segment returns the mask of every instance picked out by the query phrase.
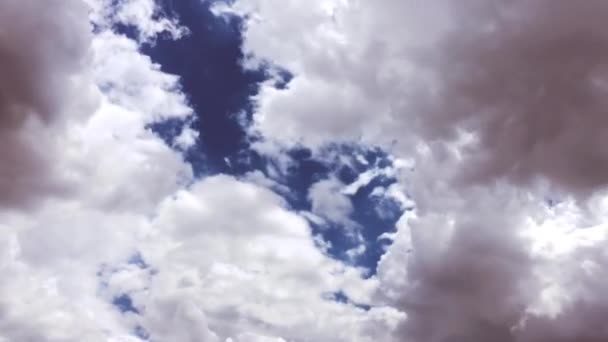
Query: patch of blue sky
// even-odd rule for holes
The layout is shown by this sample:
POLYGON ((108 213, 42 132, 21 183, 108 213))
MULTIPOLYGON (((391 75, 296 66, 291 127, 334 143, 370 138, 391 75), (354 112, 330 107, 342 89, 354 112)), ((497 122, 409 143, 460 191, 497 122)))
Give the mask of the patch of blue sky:
POLYGON ((135 307, 131 297, 127 294, 122 294, 113 298, 112 303, 121 313, 131 313, 139 315, 140 311, 135 307))
MULTIPOLYGON (((112 276, 126 268, 135 267, 146 271, 149 277, 153 277, 157 271, 151 267, 144 259, 140 253, 136 251, 124 264, 118 265, 103 265, 97 275, 99 279, 100 289, 100 293, 105 292, 108 288, 108 281, 112 276)), ((119 293, 111 297, 111 303, 117 310, 123 314, 132 314, 139 315, 140 311, 133 301, 130 293, 119 293)))
MULTIPOLYGON (((390 241, 379 237, 392 231, 404 208, 390 198, 373 196, 374 189, 387 187, 396 181, 392 176, 374 171, 392 167, 392 160, 379 149, 344 144, 327 146, 319 152, 314 153, 306 148, 297 148, 286 152, 287 167, 267 156, 262 156, 249 147, 257 139, 246 134, 255 106, 251 99, 258 91, 260 83, 272 78, 277 88, 288 87, 292 76, 288 71, 269 65, 261 65, 258 70, 245 69, 242 65, 243 55, 241 49, 243 19, 233 16, 216 16, 211 8, 216 1, 184 0, 159 0, 165 13, 179 18, 180 24, 189 28, 190 34, 177 40, 159 38, 154 44, 145 45, 141 50, 159 64, 163 71, 180 76, 182 88, 197 115, 189 125, 199 133, 198 144, 184 152, 186 159, 192 164, 195 176, 202 176, 223 173, 242 177, 255 170, 290 191, 282 194, 294 212, 311 212, 311 204, 308 194, 311 184, 333 176, 351 188, 345 192, 352 201, 353 212, 350 218, 361 229, 357 234, 350 234, 340 223, 323 221, 311 222, 313 233, 325 241, 328 254, 335 258, 367 268, 374 274, 377 263, 390 241)), ((184 126, 183 120, 170 120, 155 124, 149 127, 173 147, 184 126)), ((135 37, 138 33, 129 27, 117 27, 125 34, 135 37)))
POLYGON ((149 334, 142 326, 138 325, 139 326, 136 326, 133 332, 133 335, 143 340, 148 341, 148 340, 150 336, 149 334))
POLYGON ((301 149, 290 152, 293 162, 286 178, 286 184, 295 196, 286 198, 295 210, 312 211, 311 202, 307 195, 310 188, 314 183, 332 176, 337 178, 348 187, 358 181, 362 174, 369 173, 373 175, 348 193, 354 208, 349 218, 360 227, 359 235, 349 234, 347 229, 339 223, 316 219, 312 216, 307 216, 315 234, 320 236, 330 243, 327 251, 332 257, 370 269, 370 275, 375 274, 376 266, 390 241, 381 238, 384 234, 394 232, 396 223, 404 209, 400 203, 389 197, 372 196, 376 188, 387 188, 397 180, 388 173, 370 171, 392 168, 391 159, 381 151, 376 149, 366 150, 356 146, 334 146, 333 151, 325 151, 321 157, 314 157, 311 151, 301 149), (382 210, 378 210, 378 205, 382 205, 382 210))
POLYGON ((140 268, 141 269, 149 269, 150 267, 143 258, 141 254, 142 253, 136 252, 131 256, 127 262, 128 264, 136 266, 140 268))
POLYGON ((214 1, 187 0, 173 1, 165 0, 159 2, 166 13, 179 18, 180 24, 188 28, 190 33, 178 40, 166 39, 159 39, 153 44, 146 45, 141 49, 156 62, 160 64, 163 71, 180 76, 182 85, 191 105, 197 114, 192 126, 200 133, 195 153, 189 153, 188 158, 196 160, 203 159, 206 163, 194 163, 196 173, 196 166, 204 167, 206 173, 233 173, 234 164, 226 161, 236 159, 243 150, 249 148, 244 125, 250 118, 254 108, 250 98, 257 93, 260 83, 269 77, 265 69, 254 70, 244 69, 241 64, 244 57, 241 51, 242 37, 240 33, 243 23, 241 18, 234 16, 217 17, 211 10, 214 1))
POLYGON ((371 309, 370 305, 353 302, 342 290, 332 292, 325 295, 325 299, 328 300, 348 305, 352 305, 359 308, 360 309, 367 311, 371 309))

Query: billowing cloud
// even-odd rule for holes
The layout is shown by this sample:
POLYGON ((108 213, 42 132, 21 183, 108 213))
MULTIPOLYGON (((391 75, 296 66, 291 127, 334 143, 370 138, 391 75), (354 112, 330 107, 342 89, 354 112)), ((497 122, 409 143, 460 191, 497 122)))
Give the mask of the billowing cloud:
POLYGON ((91 16, 92 21, 101 28, 108 29, 115 23, 119 23, 123 25, 127 25, 136 30, 137 38, 140 42, 151 43, 160 35, 164 35, 172 38, 177 39, 188 33, 188 29, 180 24, 176 18, 168 17, 168 13, 163 13, 156 0, 83 0, 93 9, 91 16))
POLYGON ((136 43, 107 30, 93 34, 89 7, 81 1, 58 1, 43 5, 36 1, 8 1, 1 4, 0 47, 4 77, 1 82, 0 131, 2 165, 0 170, 0 237, 3 252, 0 258, 0 270, 7 276, 0 287, 0 310, 1 314, 0 341, 140 341, 109 300, 99 295, 103 284, 97 273, 107 265, 119 264, 137 252, 137 241, 149 227, 148 218, 157 203, 191 180, 191 170, 182 157, 146 129, 146 125, 169 115, 185 117, 192 113, 177 85, 177 78, 161 73, 158 66, 140 54, 136 43), (163 116, 151 110, 148 103, 168 113, 163 116), (130 74, 121 62, 135 65, 130 74), (126 89, 137 89, 126 94, 126 89))
POLYGON ((288 68, 297 75, 286 89, 273 89, 270 83, 260 94, 256 128, 270 138, 288 143, 303 142, 314 145, 324 141, 348 140, 397 145, 401 151, 410 153, 412 146, 421 141, 467 141, 463 154, 470 166, 462 169, 471 180, 487 180, 505 176, 520 184, 543 176, 570 190, 586 191, 605 184, 606 155, 596 146, 602 146, 606 128, 604 94, 606 90, 606 36, 601 29, 608 10, 602 1, 591 1, 582 5, 564 1, 517 1, 501 4, 471 0, 456 4, 446 0, 429 6, 410 1, 397 3, 389 1, 371 4, 355 1, 320 1, 306 10, 294 0, 277 9, 266 1, 239 1, 231 9, 239 13, 253 13, 247 27, 244 48, 256 58, 267 60, 288 68), (282 37, 297 29, 306 32, 296 39, 282 37))
MULTIPOLYGON (((337 302, 330 299, 332 293, 342 290, 357 301, 370 302, 376 281, 361 279, 362 271, 328 258, 315 244, 305 219, 285 209, 283 199, 266 189, 225 176, 216 176, 197 182, 189 190, 180 192, 163 202, 154 221, 150 237, 140 244, 142 255, 156 270, 146 288, 134 288, 129 291, 135 305, 142 312, 140 325, 160 340, 206 341, 206 332, 197 330, 197 326, 207 325, 223 340, 229 337, 248 342, 247 335, 274 336, 290 340, 302 340, 372 341, 388 339, 389 328, 400 320, 401 316, 396 310, 380 306, 368 312, 354 306, 337 302), (192 320, 192 327, 183 326, 188 320, 192 320)), ((134 269, 133 277, 148 276, 134 269)))
MULTIPOLYGON (((0 286, 0 341, 97 342, 185 341, 208 342, 288 341, 299 340, 367 341, 386 340, 405 315, 374 300, 377 279, 365 279, 361 270, 326 256, 317 245, 306 220, 290 210, 280 196, 249 181, 221 175, 196 180, 184 156, 148 129, 150 124, 172 118, 187 121, 193 114, 176 76, 163 73, 160 67, 140 52, 140 44, 151 42, 158 33, 178 38, 182 31, 173 19, 164 18, 151 1, 74 1, 55 2, 48 11, 35 1, 9 1, 0 6, 0 39, 3 62, 9 76, 0 82, 2 92, 0 132, 7 143, 0 148, 3 163, 0 169, 0 270, 5 277, 0 286), (137 26, 138 41, 112 31, 115 22, 137 26), (369 310, 334 300, 336 292, 344 293, 355 302, 373 305, 369 310)), ((194 142, 195 135, 181 142, 185 149, 194 142)))
POLYGON ((61 130, 68 112, 76 119, 95 105, 95 98, 92 94, 84 68, 87 60, 91 38, 86 6, 78 0, 53 1, 42 11, 38 1, 4 1, 0 6, 0 71, 3 75, 0 84, 0 157, 2 164, 0 171, 0 206, 25 204, 42 192, 60 192, 66 189, 66 181, 53 166, 52 154, 60 143, 49 131, 61 130), (36 17, 31 13, 42 13, 36 17))
POLYGON ((423 137, 449 138, 460 130, 473 135, 464 155, 468 164, 464 171, 469 179, 476 181, 506 176, 517 182, 526 182, 538 177, 546 177, 560 187, 578 191, 594 190, 607 184, 606 172, 608 157, 602 149, 608 125, 605 100, 607 75, 608 38, 603 29, 603 23, 608 16, 608 7, 603 1, 591 1, 579 5, 568 1, 517 1, 507 4, 491 4, 469 0, 466 4, 453 5, 451 29, 436 47, 421 53, 422 66, 430 73, 437 88, 435 93, 427 99, 428 104, 420 105, 413 98, 411 113, 419 116, 423 137), (416 107, 422 108, 423 113, 414 114, 416 107))
POLYGON ((608 8, 604 2, 534 1, 489 2, 479 1, 441 1, 430 4, 413 1, 319 1, 305 4, 287 0, 280 8, 265 0, 240 0, 222 10, 248 15, 243 48, 250 57, 249 63, 268 62, 287 68, 295 77, 286 87, 277 90, 270 82, 259 92, 252 131, 264 137, 268 145, 316 147, 344 141, 380 146, 400 158, 414 160, 413 171, 402 172, 399 179, 416 206, 401 219, 392 245, 379 264, 380 296, 409 317, 394 335, 395 340, 439 342, 456 341, 600 341, 607 338, 597 322, 606 319, 604 297, 597 289, 603 284, 601 270, 606 266, 601 248, 607 234, 604 224, 607 156, 601 148, 607 131, 604 99, 606 90, 606 36, 602 24, 608 17, 608 8))
POLYGON ((30 15, 39 10, 37 1, 7 1, 2 3, 2 35, 0 36, 2 49, 2 96, 1 109, 3 127, 21 127, 29 116, 38 116, 43 122, 49 122, 61 115, 75 84, 70 78, 82 71, 91 38, 86 6, 79 1, 73 1, 56 1, 49 6, 45 15, 37 17, 30 15))

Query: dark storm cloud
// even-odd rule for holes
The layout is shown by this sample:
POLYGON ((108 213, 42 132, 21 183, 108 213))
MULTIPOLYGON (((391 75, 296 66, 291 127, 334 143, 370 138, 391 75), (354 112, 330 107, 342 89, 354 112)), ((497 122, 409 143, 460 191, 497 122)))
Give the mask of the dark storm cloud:
POLYGON ((55 187, 48 182, 49 170, 51 161, 48 156, 51 147, 43 137, 61 117, 65 115, 66 103, 75 101, 74 97, 85 97, 85 88, 76 93, 76 78, 83 62, 88 47, 89 31, 86 8, 83 2, 76 0, 55 0, 49 1, 27 0, 3 0, 0 5, 0 205, 21 205, 37 193, 55 187))
POLYGON ((467 153, 469 165, 463 172, 470 181, 483 181, 505 176, 518 183, 525 183, 539 176, 546 177, 563 188, 580 192, 586 192, 608 184, 608 150, 604 148, 608 140, 608 36, 606 25, 608 18, 608 2, 599 0, 577 2, 564 0, 500 1, 473 1, 451 2, 450 11, 453 15, 452 30, 441 43, 422 55, 425 61, 423 65, 436 74, 436 96, 422 119, 423 127, 430 136, 445 137, 462 128, 474 132, 478 141, 467 153))

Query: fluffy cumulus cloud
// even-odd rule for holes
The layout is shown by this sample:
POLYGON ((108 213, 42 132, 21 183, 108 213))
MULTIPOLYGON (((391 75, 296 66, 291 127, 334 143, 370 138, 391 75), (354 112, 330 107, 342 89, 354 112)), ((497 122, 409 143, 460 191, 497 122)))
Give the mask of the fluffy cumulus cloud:
POLYGON ((170 116, 184 117, 192 114, 174 77, 162 74, 157 66, 139 53, 137 43, 105 29, 93 35, 92 9, 83 1, 59 1, 43 6, 37 1, 10 1, 2 3, 1 43, 3 76, 2 85, 2 146, 0 232, 3 248, 1 268, 6 277, 1 286, 2 325, 0 339, 8 341, 133 341, 131 328, 120 321, 111 303, 98 296, 101 284, 97 275, 102 265, 127 261, 136 250, 137 240, 145 233, 149 218, 158 202, 191 180, 191 170, 181 157, 146 129, 146 125, 163 117, 150 109, 148 96, 154 96, 156 108, 162 108, 170 116), (129 73, 121 62, 134 65, 129 73))
POLYGON ((313 237, 307 220, 290 210, 284 199, 248 176, 241 179, 220 175, 197 179, 181 152, 195 143, 196 133, 191 132, 175 146, 169 146, 147 127, 171 118, 188 123, 193 113, 177 77, 161 71, 161 67, 140 52, 141 44, 151 44, 158 35, 178 39, 188 30, 161 13, 153 1, 68 0, 45 2, 8 0, 0 4, 0 68, 4 76, 0 82, 0 158, 0 270, 4 276, 0 286, 0 341, 98 342, 184 341, 203 342, 368 341, 387 340, 405 314, 383 303, 377 296, 378 279, 364 276, 364 271, 328 257, 313 237), (135 28, 135 38, 126 37, 112 29, 117 23, 135 28), (350 301, 336 301, 337 292, 350 301))
POLYGON ((108 283, 117 288, 117 294, 126 291, 132 296, 134 305, 143 314, 138 319, 141 326, 160 340, 195 341, 222 341, 228 337, 235 341, 324 340, 349 341, 354 340, 369 341, 388 338, 387 331, 401 319, 401 314, 394 309, 378 306, 368 312, 354 306, 330 300, 333 293, 343 290, 354 300, 370 303, 376 281, 361 279, 361 271, 326 257, 315 244, 306 221, 294 213, 287 211, 281 198, 268 190, 227 176, 215 176, 196 183, 188 190, 179 191, 176 195, 163 201, 153 222, 149 235, 141 244, 142 255, 156 270, 149 283, 138 278, 150 276, 136 269, 119 275, 111 275, 108 283), (208 334, 204 326, 210 326, 215 334, 208 334), (143 283, 147 286, 128 286, 143 283))
POLYGON ((269 81, 255 98, 258 104, 251 133, 261 136, 267 146, 307 146, 313 148, 343 142, 380 146, 400 159, 412 161, 412 166, 398 175, 402 187, 413 199, 415 208, 400 219, 392 244, 380 262, 378 274, 380 300, 408 316, 395 331, 392 340, 440 342, 455 341, 600 341, 608 339, 608 334, 601 324, 607 317, 602 271, 608 266, 604 258, 606 198, 608 156, 602 147, 608 132, 605 97, 608 38, 602 25, 608 17, 608 6, 602 1, 465 1, 378 1, 336 0, 305 2, 285 1, 280 7, 267 0, 238 0, 228 6, 218 7, 218 11, 246 16, 243 49, 250 65, 269 63, 288 69, 294 76, 288 86, 278 89, 269 81))
POLYGON ((317 144, 331 140, 356 140, 368 143, 396 144, 399 151, 406 154, 421 140, 455 141, 466 140, 464 155, 470 162, 468 178, 483 180, 506 176, 517 182, 524 182, 546 176, 571 190, 582 191, 605 184, 605 155, 595 147, 602 144, 606 127, 604 109, 606 37, 602 29, 607 10, 603 1, 593 1, 581 6, 565 1, 539 1, 499 4, 472 0, 459 3, 444 1, 433 4, 421 4, 416 1, 387 1, 370 4, 362 1, 319 1, 310 6, 297 1, 290 1, 278 8, 268 1, 238 1, 228 10, 249 15, 244 49, 253 55, 252 62, 266 60, 286 68, 297 75, 286 89, 276 89, 269 83, 258 97, 260 108, 256 119, 258 132, 283 142, 317 144))
POLYGON ((308 196, 311 202, 313 213, 331 222, 341 224, 353 228, 355 224, 349 217, 353 210, 353 206, 349 197, 344 192, 345 185, 335 178, 331 178, 315 182, 310 188, 308 196))

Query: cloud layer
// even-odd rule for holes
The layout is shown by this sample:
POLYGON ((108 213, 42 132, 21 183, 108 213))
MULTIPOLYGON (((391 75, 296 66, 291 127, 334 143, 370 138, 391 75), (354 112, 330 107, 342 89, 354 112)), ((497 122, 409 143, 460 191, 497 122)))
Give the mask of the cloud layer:
POLYGON ((608 17, 608 8, 601 0, 575 4, 568 1, 455 2, 441 1, 426 5, 416 1, 319 1, 311 5, 289 0, 280 8, 265 0, 241 0, 222 10, 247 16, 244 49, 251 57, 250 63, 270 62, 286 68, 295 75, 287 88, 276 89, 269 83, 256 98, 259 104, 252 132, 264 137, 266 144, 284 146, 303 144, 313 148, 342 141, 376 145, 415 166, 403 172, 400 182, 417 206, 400 220, 394 242, 379 264, 380 296, 408 316, 393 337, 397 340, 440 342, 447 341, 601 341, 607 334, 594 323, 605 318, 603 295, 587 282, 603 284, 599 271, 607 266, 600 256, 606 232, 602 217, 605 212, 606 155, 602 148, 607 129, 604 95, 606 91, 606 37, 602 25, 608 17), (583 312, 584 319, 573 318, 577 310, 583 312))

